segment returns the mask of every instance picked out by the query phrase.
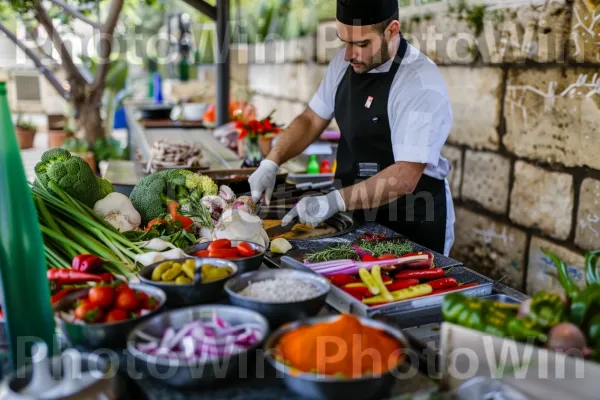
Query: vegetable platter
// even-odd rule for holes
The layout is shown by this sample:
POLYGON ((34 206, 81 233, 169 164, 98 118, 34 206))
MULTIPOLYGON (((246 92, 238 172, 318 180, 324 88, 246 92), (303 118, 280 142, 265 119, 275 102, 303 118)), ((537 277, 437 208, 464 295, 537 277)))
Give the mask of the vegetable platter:
MULTIPOLYGON (((413 270, 407 269, 397 273, 398 279, 383 278, 386 274, 381 272, 380 268, 376 268, 375 275, 381 274, 381 280, 389 283, 384 282, 384 286, 393 288, 387 292, 392 296, 391 301, 385 302, 381 293, 382 288, 379 283, 379 297, 373 297, 364 281, 369 282, 368 274, 373 278, 372 267, 379 262, 364 263, 367 267, 360 273, 367 278, 363 280, 356 274, 346 275, 347 282, 341 282, 341 276, 332 275, 329 279, 338 279, 333 284, 327 300, 328 304, 340 312, 347 312, 362 316, 371 316, 377 314, 392 316, 399 316, 417 309, 439 306, 442 302, 445 295, 451 291, 463 293, 469 296, 486 296, 492 293, 493 280, 462 266, 453 267, 449 269, 433 268, 426 270, 413 270), (415 276, 429 274, 429 277, 413 278, 404 276, 415 276), (351 287, 344 288, 347 284, 351 287)), ((291 268, 318 273, 297 260, 287 256, 281 258, 282 268, 291 268)))

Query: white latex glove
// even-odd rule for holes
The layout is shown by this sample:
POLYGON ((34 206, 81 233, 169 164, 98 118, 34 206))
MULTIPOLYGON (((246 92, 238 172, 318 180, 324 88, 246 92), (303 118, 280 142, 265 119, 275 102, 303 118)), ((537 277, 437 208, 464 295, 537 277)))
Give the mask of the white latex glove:
POLYGON ((265 159, 260 164, 256 171, 250 176, 248 180, 250 187, 252 199, 256 202, 258 202, 262 194, 265 193, 265 202, 267 206, 270 205, 270 201, 273 193, 276 181, 276 176, 279 166, 271 160, 265 159))
POLYGON ((282 225, 285 225, 297 216, 301 223, 314 227, 330 218, 338 212, 342 212, 346 210, 346 205, 339 191, 335 190, 323 196, 307 197, 303 198, 282 220, 282 225))

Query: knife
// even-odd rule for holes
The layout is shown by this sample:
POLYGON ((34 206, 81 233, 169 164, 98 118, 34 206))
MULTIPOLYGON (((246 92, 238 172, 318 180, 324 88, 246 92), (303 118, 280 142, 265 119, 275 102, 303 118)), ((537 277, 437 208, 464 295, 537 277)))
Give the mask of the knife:
POLYGON ((288 232, 296 225, 298 221, 298 217, 296 216, 289 222, 285 225, 279 224, 281 225, 276 225, 266 229, 267 235, 268 233, 269 238, 271 238, 282 235, 288 232))

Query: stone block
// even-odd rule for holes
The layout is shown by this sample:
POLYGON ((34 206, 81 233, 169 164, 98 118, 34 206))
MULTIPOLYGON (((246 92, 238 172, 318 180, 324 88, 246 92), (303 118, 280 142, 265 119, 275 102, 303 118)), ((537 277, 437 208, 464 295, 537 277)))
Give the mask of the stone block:
POLYGON ((518 160, 515 165, 514 174, 514 184, 511 195, 510 217, 512 221, 528 227, 537 228, 557 239, 567 239, 571 231, 574 197, 573 178, 570 174, 551 172, 518 160))
POLYGON ((451 166, 451 169, 447 177, 450 187, 453 198, 458 199, 460 198, 460 190, 462 178, 462 159, 463 157, 461 149, 450 145, 445 145, 441 151, 441 155, 448 160, 451 166))
POLYGON ((450 143, 464 144, 474 148, 497 149, 499 145, 499 138, 497 130, 500 122, 502 85, 503 71, 498 68, 474 68, 452 67, 441 67, 440 70, 447 85, 452 107, 454 120, 449 139, 450 143))
POLYGON ((529 258, 527 272, 527 294, 532 295, 539 291, 543 290, 552 293, 565 293, 558 279, 558 272, 553 262, 543 253, 542 249, 552 252, 567 263, 570 276, 579 287, 585 287, 584 259, 583 255, 577 253, 548 241, 534 236, 531 240, 529 254, 529 258))
POLYGON ((575 0, 572 9, 572 19, 570 31, 571 36, 569 54, 570 61, 581 62, 600 63, 600 3, 593 0, 575 0))
POLYGON ((487 63, 520 63, 531 60, 538 62, 561 62, 564 58, 565 43, 568 38, 570 28, 569 7, 566 0, 523 0, 516 2, 497 1, 484 4, 475 1, 457 2, 439 2, 416 7, 402 8, 400 12, 401 28, 411 42, 438 64, 468 64, 480 57, 487 63))
POLYGON ((316 91, 325 73, 326 67, 314 64, 309 64, 300 63, 296 64, 254 64, 249 66, 249 87, 253 90, 261 94, 273 96, 298 101, 308 103, 316 91))
POLYGON ((587 250, 592 250, 600 248, 600 181, 595 179, 587 178, 582 183, 580 191, 575 242, 580 247, 587 250))
POLYGON ((317 41, 316 45, 317 53, 317 61, 320 63, 329 63, 337 53, 343 44, 337 36, 336 23, 334 20, 320 23, 317 29, 317 41))
POLYGON ((600 121, 600 92, 597 87, 600 83, 600 75, 598 69, 588 68, 572 68, 568 69, 553 68, 544 70, 532 69, 514 69, 509 71, 505 100, 506 134, 502 141, 509 150, 520 156, 551 163, 557 162, 570 167, 577 166, 588 166, 596 169, 600 168, 600 135, 598 135, 598 121, 600 121))
POLYGON ((455 242, 451 252, 451 256, 464 262, 465 266, 492 278, 499 279, 505 277, 502 282, 519 290, 523 288, 525 272, 525 252, 527 244, 527 236, 523 231, 506 224, 498 222, 485 216, 474 213, 462 207, 456 207, 455 242))
POLYGON ((507 209, 509 193, 510 169, 511 164, 509 159, 494 153, 467 150, 465 157, 464 172, 464 178, 462 190, 462 198, 465 200, 472 200, 477 202, 489 210, 503 215, 507 209))

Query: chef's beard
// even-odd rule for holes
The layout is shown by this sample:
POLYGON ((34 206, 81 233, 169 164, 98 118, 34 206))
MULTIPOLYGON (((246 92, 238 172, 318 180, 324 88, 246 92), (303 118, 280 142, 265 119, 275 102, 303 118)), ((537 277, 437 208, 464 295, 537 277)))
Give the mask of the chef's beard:
POLYGON ((388 42, 382 34, 381 39, 381 45, 379 53, 374 56, 370 64, 360 62, 361 67, 357 71, 355 68, 355 72, 359 74, 367 73, 372 70, 379 67, 384 64, 390 60, 390 55, 388 47, 388 42))

